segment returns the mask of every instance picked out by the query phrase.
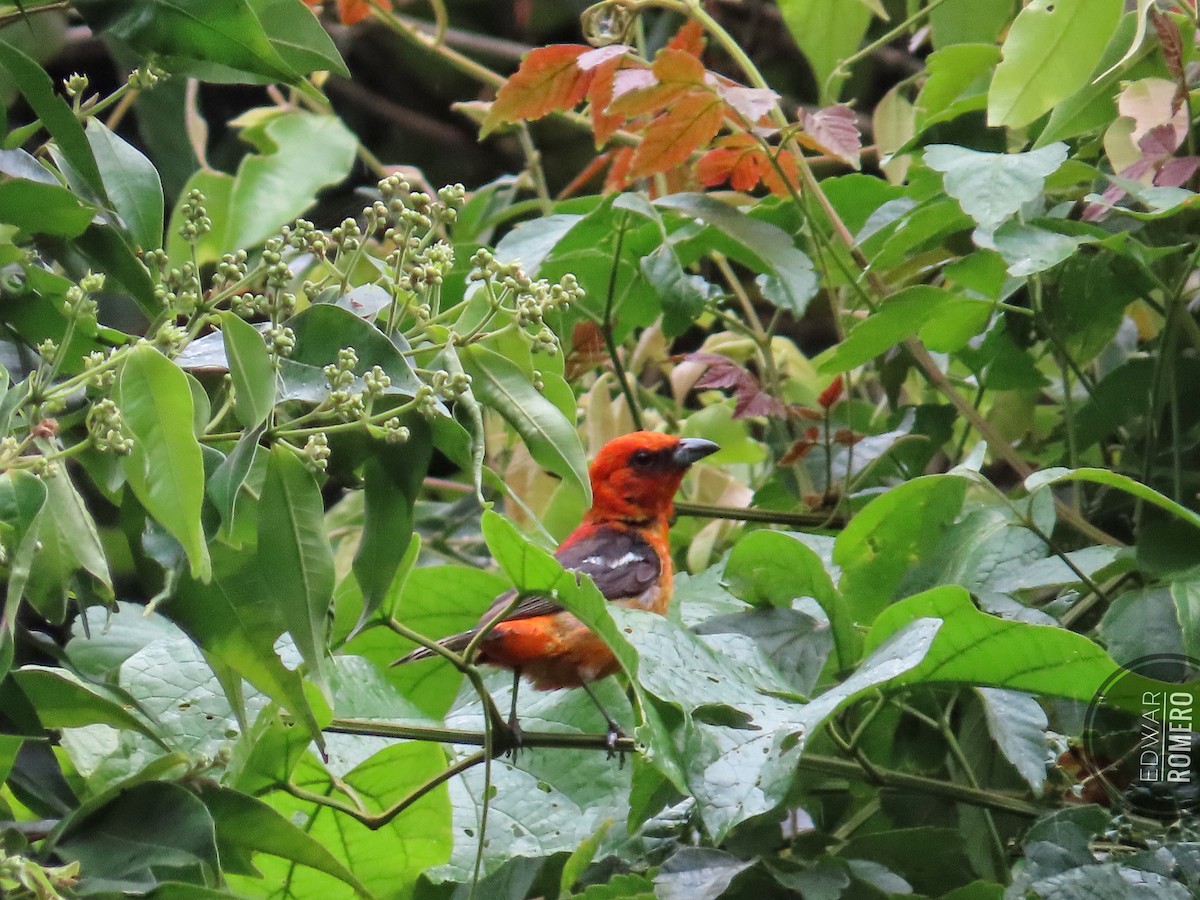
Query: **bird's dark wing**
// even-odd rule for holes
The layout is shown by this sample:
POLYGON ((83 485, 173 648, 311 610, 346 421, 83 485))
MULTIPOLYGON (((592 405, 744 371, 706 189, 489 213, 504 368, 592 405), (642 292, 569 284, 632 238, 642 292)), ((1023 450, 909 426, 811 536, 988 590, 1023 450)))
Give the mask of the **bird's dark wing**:
MULTIPOLYGON (((609 600, 639 596, 657 582, 662 570, 662 563, 653 547, 638 534, 601 525, 590 533, 559 549, 555 555, 564 568, 585 573, 592 577, 599 590, 609 600)), ((452 650, 460 651, 466 647, 479 629, 507 608, 518 594, 515 589, 500 595, 483 615, 478 628, 442 639, 440 643, 452 650)), ((561 612, 563 608, 548 597, 530 596, 525 598, 506 616, 505 620, 525 619, 561 612)), ((433 657, 435 653, 423 647, 398 660, 393 665, 433 657)))
MULTIPOLYGON (((558 550, 555 556, 565 569, 582 572, 592 577, 598 589, 609 600, 638 596, 656 583, 663 567, 653 547, 638 534, 602 526, 591 533, 558 550)), ((522 600, 505 620, 530 618, 560 612, 563 608, 547 597, 531 596, 522 600)), ((509 606, 518 593, 514 589, 499 596, 480 619, 481 626, 509 606)))

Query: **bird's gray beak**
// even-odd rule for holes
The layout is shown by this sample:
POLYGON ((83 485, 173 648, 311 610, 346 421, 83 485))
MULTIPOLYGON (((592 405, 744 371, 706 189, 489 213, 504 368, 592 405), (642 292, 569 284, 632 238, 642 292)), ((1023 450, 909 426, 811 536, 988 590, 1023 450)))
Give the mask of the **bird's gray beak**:
POLYGON ((720 449, 719 445, 711 441, 697 438, 685 438, 680 440, 672 454, 673 463, 681 468, 687 468, 697 461, 714 453, 720 449))

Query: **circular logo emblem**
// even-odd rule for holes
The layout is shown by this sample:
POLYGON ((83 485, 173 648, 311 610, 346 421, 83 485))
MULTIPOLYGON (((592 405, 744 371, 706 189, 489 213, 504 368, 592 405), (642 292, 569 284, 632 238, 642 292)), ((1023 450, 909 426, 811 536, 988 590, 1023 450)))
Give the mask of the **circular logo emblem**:
POLYGON ((1108 678, 1089 705, 1084 725, 1082 756, 1089 777, 1101 786, 1114 805, 1133 814, 1162 821, 1175 821, 1200 812, 1200 660, 1175 654, 1157 654, 1136 659, 1108 678))

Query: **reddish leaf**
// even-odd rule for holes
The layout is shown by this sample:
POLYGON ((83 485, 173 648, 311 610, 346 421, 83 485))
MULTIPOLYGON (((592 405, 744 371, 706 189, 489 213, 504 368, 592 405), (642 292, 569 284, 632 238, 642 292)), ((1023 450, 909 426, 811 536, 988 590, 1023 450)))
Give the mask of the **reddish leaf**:
POLYGON ((614 44, 590 50, 579 56, 576 63, 580 70, 586 72, 599 67, 605 63, 625 56, 631 49, 627 45, 619 44, 614 44))
POLYGON ((801 143, 808 147, 841 159, 859 170, 862 144, 855 113, 846 105, 837 105, 812 112, 800 110, 800 123, 803 129, 797 136, 801 143))
POLYGON ((576 378, 599 365, 608 357, 605 339, 598 325, 590 321, 581 321, 574 326, 571 339, 572 349, 564 361, 565 373, 568 378, 576 378))
POLYGON ((618 56, 604 62, 595 69, 588 93, 589 111, 592 121, 595 145, 598 149, 604 146, 612 135, 625 123, 626 118, 618 114, 612 114, 607 111, 613 96, 614 77, 624 62, 624 56, 618 56))
POLYGON ((696 19, 688 19, 680 29, 667 44, 667 48, 686 52, 698 58, 702 55, 706 42, 704 27, 696 19))
POLYGON ((772 90, 722 84, 717 87, 717 91, 724 101, 743 118, 747 127, 752 127, 757 124, 775 108, 780 96, 772 90))
POLYGON ((647 127, 642 140, 635 151, 629 176, 635 179, 666 171, 686 161, 692 152, 707 145, 721 128, 725 113, 725 106, 715 94, 705 91, 688 94, 672 104, 669 110, 658 117, 647 127))
POLYGON ((803 439, 794 442, 779 460, 779 464, 783 466, 791 465, 801 461, 817 446, 817 442, 803 439))
POLYGON ((570 110, 583 100, 592 79, 592 71, 582 71, 577 62, 582 55, 591 52, 592 48, 579 45, 554 45, 533 50, 525 56, 517 72, 512 75, 500 89, 480 132, 485 135, 501 124, 540 118, 555 110, 570 110))
POLYGON ((794 157, 788 152, 778 152, 770 156, 750 134, 740 133, 720 138, 715 149, 710 151, 699 160, 696 166, 697 177, 704 186, 712 187, 728 181, 732 188, 739 191, 750 191, 762 181, 775 195, 785 196, 789 193, 788 186, 773 164, 772 159, 776 160, 793 189, 798 189, 798 170, 794 157))
POLYGON ((1200 157, 1194 156, 1187 156, 1183 157, 1174 157, 1166 161, 1157 172, 1152 183, 1157 186, 1174 187, 1181 187, 1190 180, 1200 167, 1200 157))
POLYGON ((733 418, 737 419, 755 416, 780 416, 786 411, 782 402, 763 391, 756 377, 742 366, 722 355, 705 352, 697 352, 685 355, 682 359, 707 365, 707 369, 694 384, 695 389, 733 389, 736 402, 733 418))
POLYGON ((691 89, 705 84, 706 70, 697 58, 681 50, 665 49, 659 53, 650 69, 629 69, 619 72, 614 80, 613 100, 606 112, 632 117, 658 112, 687 93, 691 89))
POLYGON ((696 175, 704 187, 714 187, 727 181, 734 190, 746 192, 753 190, 760 183, 761 175, 758 156, 761 156, 761 150, 748 135, 735 135, 731 138, 748 138, 751 142, 749 146, 721 146, 709 151, 696 163, 696 175))
POLYGON ((1168 71, 1178 86, 1172 101, 1172 116, 1176 113, 1188 99, 1188 85, 1183 62, 1183 47, 1181 33, 1175 21, 1152 5, 1149 9, 1148 14, 1158 37, 1168 71))
POLYGON ((625 189, 630 182, 630 170, 634 153, 634 147, 623 147, 615 151, 612 160, 612 164, 605 182, 604 193, 614 193, 625 189))
POLYGON ((819 395, 818 400, 819 405, 825 409, 828 409, 838 402, 842 395, 844 390, 844 378, 839 374, 828 387, 819 395))

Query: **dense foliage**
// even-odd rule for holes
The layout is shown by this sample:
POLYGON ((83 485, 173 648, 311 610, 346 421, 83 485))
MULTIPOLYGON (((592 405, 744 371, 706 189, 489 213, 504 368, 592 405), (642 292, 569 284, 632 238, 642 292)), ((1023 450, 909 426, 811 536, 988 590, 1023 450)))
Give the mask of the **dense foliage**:
POLYGON ((1197 173, 1192 87, 1199 61, 1194 0, 910 0, 606 0, 600 4, 431 2, 428 22, 379 0, 32 0, 0 8, 0 59, 6 103, 0 164, 0 532, 6 588, 0 626, 0 890, 5 896, 544 897, 1188 897, 1200 888, 1200 847, 1186 796, 1173 823, 1129 818, 1079 765, 1084 708, 1119 666, 1156 651, 1200 656, 1200 462, 1197 173), (612 608, 548 554, 588 506, 587 460, 607 439, 642 426, 720 442, 685 482, 672 535, 680 576, 667 618, 612 608), (626 732, 611 760, 600 716, 581 691, 520 695, 525 748, 511 755, 509 676, 475 666, 469 654, 390 669, 407 650, 468 626, 509 586, 552 595, 605 639, 624 670, 596 687, 626 732), (500 75, 475 58, 510 60, 500 75))

